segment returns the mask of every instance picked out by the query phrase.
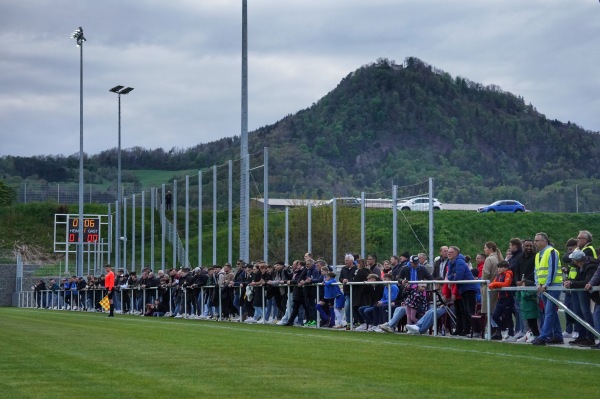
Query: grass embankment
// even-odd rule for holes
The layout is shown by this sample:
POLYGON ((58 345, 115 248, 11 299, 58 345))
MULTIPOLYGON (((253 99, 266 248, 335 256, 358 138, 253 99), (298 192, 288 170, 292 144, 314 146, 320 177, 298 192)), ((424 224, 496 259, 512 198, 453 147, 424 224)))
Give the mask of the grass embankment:
POLYGON ((416 398, 523 398, 560 397, 591 398, 597 395, 597 376, 600 364, 596 351, 524 345, 451 338, 322 330, 264 325, 124 316, 109 319, 104 314, 8 308, 0 308, 0 329, 3 339, 0 361, 0 389, 3 398, 80 397, 92 398, 199 397, 253 398, 258 397, 315 398, 396 398, 401 395, 416 398), (553 383, 560 376, 560 388, 553 383))
MULTIPOLYGON (((512 237, 533 237, 536 232, 543 231, 549 234, 558 249, 562 250, 567 239, 576 236, 579 230, 586 229, 595 234, 600 234, 600 214, 566 214, 533 212, 521 214, 483 214, 465 211, 435 211, 434 237, 435 252, 440 245, 458 245, 464 253, 473 256, 482 251, 483 244, 490 240, 496 242, 504 253, 512 237)), ((77 213, 76 205, 65 209, 53 203, 32 203, 0 208, 0 250, 12 250, 16 243, 36 246, 49 253, 53 251, 54 213, 77 213)), ((368 209, 365 216, 366 228, 366 252, 377 255, 380 261, 392 255, 392 210, 368 209)), ((398 252, 428 252, 428 221, 426 212, 402 212, 398 211, 398 252)), ((360 252, 360 209, 340 207, 337 214, 338 263, 345 252, 360 252)), ((328 207, 317 207, 312 209, 312 252, 329 260, 332 256, 332 210, 328 207)), ((289 240, 290 260, 302 257, 307 248, 307 208, 294 208, 289 211, 289 240)), ((285 220, 283 211, 271 211, 269 215, 269 260, 285 259, 285 220)), ((263 225, 262 210, 252 209, 250 221, 251 259, 263 258, 263 225)), ((202 215, 203 265, 212 264, 213 224, 212 211, 204 210, 202 215)), ((219 211, 217 215, 217 263, 224 263, 227 259, 228 245, 227 222, 228 216, 226 211, 219 211)), ((191 209, 189 219, 189 237, 190 261, 192 265, 198 264, 198 212, 191 209)), ((239 214, 234 210, 233 221, 232 243, 234 258, 238 255, 239 225, 239 214)), ((150 250, 150 213, 148 208, 145 213, 145 261, 149 264, 150 250)), ((160 218, 155 216, 155 261, 161 261, 160 218)), ((185 244, 185 215, 183 209, 179 207, 177 225, 179 235, 185 244)), ((141 250, 141 210, 136 211, 136 252, 141 250)), ((84 213, 89 214, 105 214, 108 207, 100 205, 86 205, 84 213)), ((172 248, 167 241, 165 257, 168 262, 172 259, 172 248)), ((131 243, 131 210, 129 210, 127 224, 131 243)), ((102 236, 106 239, 109 232, 103 231, 102 236)), ((128 259, 132 255, 128 247, 128 259)))

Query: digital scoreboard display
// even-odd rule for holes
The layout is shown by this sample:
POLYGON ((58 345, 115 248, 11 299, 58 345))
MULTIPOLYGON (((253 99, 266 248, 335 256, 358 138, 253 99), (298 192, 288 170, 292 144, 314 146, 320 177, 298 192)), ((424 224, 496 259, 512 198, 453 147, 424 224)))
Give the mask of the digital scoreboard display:
MULTIPOLYGON (((100 218, 83 218, 83 242, 89 243, 98 241, 100 236, 100 218)), ((79 240, 79 218, 69 218, 68 231, 68 243, 77 243, 79 240)))

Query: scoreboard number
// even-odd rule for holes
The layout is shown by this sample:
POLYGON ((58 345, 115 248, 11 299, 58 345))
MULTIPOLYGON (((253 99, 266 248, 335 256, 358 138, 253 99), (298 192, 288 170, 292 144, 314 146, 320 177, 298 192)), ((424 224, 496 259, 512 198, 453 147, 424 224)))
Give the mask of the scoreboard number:
MULTIPOLYGON (((99 241, 100 233, 100 218, 83 218, 83 242, 87 242, 87 243, 99 241)), ((68 243, 77 243, 79 240, 79 218, 69 218, 68 237, 68 243)))

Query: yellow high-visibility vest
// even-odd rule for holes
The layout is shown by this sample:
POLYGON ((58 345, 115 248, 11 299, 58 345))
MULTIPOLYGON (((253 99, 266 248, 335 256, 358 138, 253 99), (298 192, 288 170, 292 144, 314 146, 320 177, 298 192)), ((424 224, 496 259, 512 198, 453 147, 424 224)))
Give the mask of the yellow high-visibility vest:
POLYGON ((552 247, 547 247, 542 256, 538 253, 535 259, 535 272, 537 276, 538 284, 543 285, 545 284, 548 276, 549 259, 552 252, 556 252, 557 260, 557 270, 552 284, 558 283, 562 283, 562 273, 560 273, 561 264, 559 251, 552 247))
MULTIPOLYGON (((579 268, 571 266, 569 269, 568 278, 570 279, 574 279, 576 278, 579 271, 579 268)), ((593 258, 596 259, 597 257, 595 249, 590 245, 588 245, 581 249, 582 252, 587 249, 591 250, 593 258)))

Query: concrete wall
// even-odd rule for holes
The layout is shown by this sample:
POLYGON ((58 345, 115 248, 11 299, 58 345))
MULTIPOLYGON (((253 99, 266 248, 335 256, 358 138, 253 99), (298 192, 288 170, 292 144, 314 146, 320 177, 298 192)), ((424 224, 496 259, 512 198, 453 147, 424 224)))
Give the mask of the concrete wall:
POLYGON ((0 264, 0 306, 12 306, 12 295, 15 291, 16 277, 16 264, 0 264))

